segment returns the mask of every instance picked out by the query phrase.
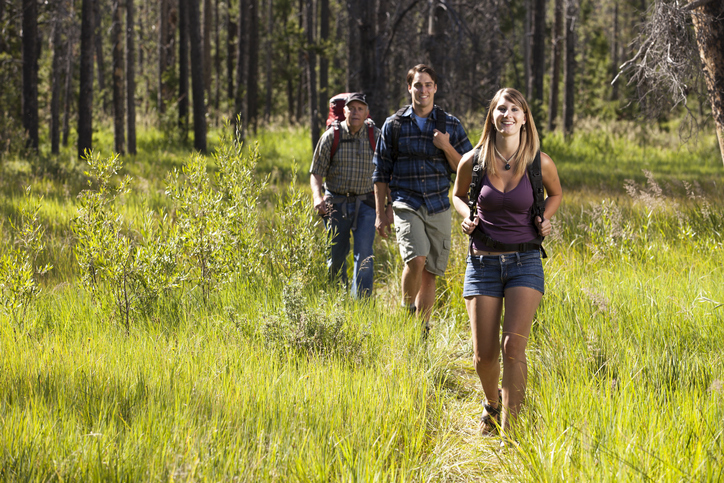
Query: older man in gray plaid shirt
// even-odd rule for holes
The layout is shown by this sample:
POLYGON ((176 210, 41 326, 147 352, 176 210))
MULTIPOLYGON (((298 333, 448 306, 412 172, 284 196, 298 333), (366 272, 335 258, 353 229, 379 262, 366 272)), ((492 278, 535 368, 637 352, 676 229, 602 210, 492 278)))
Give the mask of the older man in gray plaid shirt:
MULTIPOLYGON (((310 171, 310 180, 315 211, 325 218, 325 225, 332 239, 331 251, 328 257, 329 274, 332 279, 339 279, 347 286, 347 256, 350 250, 350 236, 353 236, 354 271, 351 294, 358 298, 370 296, 373 288, 373 246, 376 216, 372 177, 375 167, 372 161, 374 148, 371 143, 369 129, 366 123, 370 109, 362 93, 352 93, 346 100, 344 110, 345 120, 327 130, 320 139, 316 147, 310 171), (332 155, 335 135, 337 129, 338 143, 332 155)), ((374 140, 379 139, 379 129, 372 126, 374 140)))

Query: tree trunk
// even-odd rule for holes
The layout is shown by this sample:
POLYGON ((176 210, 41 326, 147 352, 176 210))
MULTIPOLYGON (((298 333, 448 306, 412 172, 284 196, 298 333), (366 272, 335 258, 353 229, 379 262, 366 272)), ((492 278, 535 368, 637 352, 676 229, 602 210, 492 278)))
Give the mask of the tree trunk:
POLYGON ((172 99, 173 95, 166 81, 166 72, 174 66, 175 62, 174 49, 175 49, 174 42, 176 26, 178 22, 178 12, 175 6, 175 0, 159 0, 158 43, 158 67, 159 71, 158 82, 158 108, 161 113, 165 112, 166 103, 172 99))
POLYGON ((555 0, 554 15, 554 25, 552 35, 552 65, 548 117, 548 132, 555 131, 558 114, 560 78, 563 32, 564 0, 555 0))
POLYGON ((168 4, 169 0, 159 0, 158 25, 158 69, 157 106, 159 113, 165 113, 166 85, 164 79, 167 66, 167 48, 166 41, 167 35, 165 31, 168 25, 167 19, 168 15, 168 4))
POLYGON ((546 0, 534 0, 533 34, 532 39, 532 70, 531 68, 533 95, 532 99, 527 99, 531 105, 533 118, 539 122, 539 134, 542 134, 543 127, 542 118, 542 108, 544 92, 545 56, 545 24, 546 4, 546 0))
POLYGON ((374 23, 375 17, 374 2, 366 2, 362 8, 362 15, 359 20, 361 64, 360 81, 359 90, 365 93, 370 93, 374 87, 375 55, 375 27, 374 23))
POLYGON ((316 146, 320 136, 320 128, 318 120, 317 88, 316 83, 316 56, 314 48, 314 17, 313 0, 306 0, 306 29, 307 48, 306 55, 307 63, 306 67, 309 97, 309 108, 312 148, 313 150, 316 146))
POLYGON ((22 26, 23 32, 22 38, 23 84, 23 125, 27 138, 26 145, 34 150, 38 149, 39 142, 38 133, 38 47, 37 4, 36 0, 23 0, 22 26))
POLYGON ((92 135, 93 131, 92 124, 93 89, 93 33, 94 29, 93 24, 93 0, 82 0, 80 48, 80 75, 78 121, 78 156, 81 157, 85 156, 86 150, 92 150, 92 135))
POLYGON ((134 28, 134 0, 126 0, 126 70, 127 106, 127 130, 128 134, 127 145, 128 154, 136 155, 136 135, 135 102, 135 46, 134 37, 135 33, 134 28))
MULTIPOLYGON (((65 82, 64 102, 64 109, 62 132, 62 146, 68 147, 68 140, 70 129, 71 99, 72 95, 73 65, 73 39, 74 35, 71 31, 67 36, 65 55, 64 78, 65 82)), ((73 0, 71 0, 70 18, 74 18, 75 14, 73 4, 73 0)), ((71 24, 70 30, 73 30, 73 24, 71 24)))
POLYGON ((139 43, 138 51, 138 74, 142 81, 145 81, 145 90, 144 95, 141 96, 142 113, 148 113, 150 89, 148 76, 146 75, 145 66, 146 57, 145 52, 145 48, 147 41, 145 26, 148 24, 148 0, 143 0, 141 4, 137 22, 138 26, 137 30, 139 43))
POLYGON ((348 22, 347 53, 347 71, 346 88, 347 92, 353 92, 362 90, 361 85, 362 61, 361 28, 363 14, 362 12, 364 3, 352 0, 348 0, 347 5, 348 22))
POLYGON ((575 76, 576 62, 575 58, 576 48, 577 0, 566 0, 566 16, 565 29, 566 35, 564 75, 564 99, 563 114, 564 132, 566 136, 572 135, 573 131, 574 109, 575 76))
POLYGON ((274 23, 273 0, 268 0, 267 15, 267 28, 266 67, 266 73, 265 78, 266 86, 265 113, 264 117, 267 124, 270 122, 272 113, 273 91, 273 73, 272 66, 273 47, 274 23))
MULTIPOLYGON (((307 65, 305 59, 305 53, 302 47, 298 52, 298 59, 299 75, 297 87, 296 103, 297 101, 295 117, 297 122, 299 123, 303 122, 303 108, 306 99, 305 96, 305 88, 307 80, 307 65)), ((304 22, 305 0, 299 0, 298 7, 299 31, 304 33, 304 22)))
POLYGON ((525 0, 525 8, 526 14, 524 28, 523 46, 525 89, 525 95, 527 99, 532 99, 533 94, 531 60, 532 52, 532 48, 531 44, 532 40, 533 8, 532 0, 525 0))
POLYGON ((188 134, 188 117, 189 95, 189 30, 188 7, 188 1, 184 0, 179 0, 179 81, 178 106, 178 123, 181 130, 183 138, 186 139, 188 134))
POLYGON ((101 105, 104 113, 107 113, 108 107, 105 79, 105 68, 103 46, 103 40, 101 6, 101 0, 94 0, 94 31, 95 57, 97 66, 98 86, 101 99, 101 105))
POLYGON ((441 2, 437 0, 429 0, 428 21, 428 32, 426 42, 426 49, 427 63, 436 71, 438 78, 438 91, 435 96, 436 104, 441 104, 446 96, 447 77, 446 60, 450 55, 446 41, 447 21, 447 13, 446 6, 441 2))
POLYGON ((375 69, 375 85, 368 99, 370 107, 370 115, 379 126, 381 126, 388 114, 388 96, 387 75, 385 54, 386 44, 389 37, 386 32, 386 26, 388 11, 388 0, 378 0, 377 6, 375 26, 376 30, 375 41, 375 61, 374 65, 375 69))
POLYGON ((724 163, 724 3, 715 0, 692 10, 692 17, 696 33, 697 41, 709 98, 711 105, 721 156, 724 163))
MULTIPOLYGON (((5 6, 5 0, 0 0, 0 22, 1 24, 4 20, 5 6)), ((3 53, 5 50, 5 44, 3 36, 0 35, 0 53, 3 53)))
POLYGON ((112 25, 111 32, 112 54, 113 72, 112 76, 113 82, 113 104, 114 134, 114 151, 122 155, 125 151, 125 132, 124 123, 125 119, 123 90, 124 86, 124 67, 122 34, 123 24, 121 14, 121 0, 112 0, 112 25))
POLYGON ((214 93, 214 106, 216 113, 214 118, 218 120, 218 113, 220 98, 221 76, 221 52, 220 33, 219 10, 219 6, 220 0, 215 0, 214 11, 214 28, 215 44, 214 61, 215 80, 216 78, 214 93))
MULTIPOLYGON (((618 0, 614 0, 613 22, 612 31, 611 51, 610 55, 612 60, 611 65, 611 78, 614 79, 618 71, 618 66, 620 65, 619 58, 619 38, 620 34, 619 29, 619 7, 618 0)), ((618 83, 614 82, 612 86, 611 96, 611 100, 615 101, 618 100, 618 83)))
POLYGON ((259 0, 247 0, 248 8, 248 57, 247 80, 247 97, 246 124, 256 133, 257 129, 258 113, 258 80, 259 46, 259 0))
MULTIPOLYGON (((60 5, 63 0, 54 0, 55 4, 51 21, 52 27, 52 38, 53 56, 52 60, 51 115, 50 129, 51 149, 51 154, 58 154, 60 145, 60 101, 62 89, 62 68, 61 64, 62 60, 61 16, 61 10, 60 5)), ((0 0, 1 3, 5 0, 0 0)))
MULTIPOLYGON (((290 123, 294 121, 295 106, 294 89, 291 58, 292 49, 291 47, 292 39, 289 37, 285 43, 285 68, 284 70, 286 78, 286 90, 288 119, 290 123)), ((286 34, 288 24, 287 20, 289 12, 288 12, 286 7, 282 13, 283 19, 283 30, 286 34)))
POLYGON ((202 40, 203 44, 203 50, 204 62, 203 66, 204 82, 205 89, 210 98, 211 89, 212 73, 211 37, 213 25, 212 2, 211 0, 203 0, 203 19, 202 32, 203 36, 202 40))
MULTIPOLYGON (((327 103, 331 94, 329 90, 329 61, 326 55, 321 55, 319 61, 319 113, 324 113, 327 109, 327 103)), ((329 19, 330 13, 329 4, 329 0, 319 0, 320 37, 320 43, 326 46, 329 39, 329 19)))
MULTIPOLYGON (((235 102, 235 122, 238 118, 245 121, 245 111, 244 106, 246 58, 247 45, 246 12, 247 8, 246 4, 246 0, 239 0, 238 34, 237 37, 236 79, 235 102)), ((245 129, 245 122, 242 122, 241 130, 245 129)))
POLYGON ((204 86, 203 69, 204 62, 203 55, 198 0, 180 0, 187 1, 187 11, 189 22, 189 36, 190 40, 192 91, 193 99, 194 139, 194 148, 202 153, 206 152, 207 147, 206 142, 206 112, 204 96, 205 90, 204 86))
POLYGON ((236 23, 233 22, 231 16, 231 0, 226 0, 226 19, 227 41, 227 56, 226 60, 227 74, 227 100, 234 100, 234 68, 235 46, 235 42, 237 31, 236 23))

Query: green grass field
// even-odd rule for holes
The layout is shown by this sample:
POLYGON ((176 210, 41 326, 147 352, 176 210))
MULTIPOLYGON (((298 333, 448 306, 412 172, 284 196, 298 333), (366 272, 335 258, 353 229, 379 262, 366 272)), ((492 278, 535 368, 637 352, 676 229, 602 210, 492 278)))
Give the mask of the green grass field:
MULTIPOLYGON (((128 192, 105 198, 86 227, 93 237, 79 244, 80 191, 101 186, 72 155, 2 160, 2 240, 0 342, 0 481, 719 481, 724 480, 724 190, 724 173, 714 137, 701 137, 696 145, 679 146, 674 134, 620 125, 594 127, 568 140, 549 134, 543 148, 557 162, 565 197, 546 245, 546 294, 536 316, 528 349, 529 383, 518 442, 501 450, 496 439, 476 434, 482 396, 471 361, 472 349, 462 293, 467 240, 453 222, 453 252, 447 274, 439 283, 433 330, 425 341, 417 324, 398 309, 401 265, 395 242, 377 239, 375 300, 359 304, 324 282, 324 237, 312 213, 306 173, 312 152, 307 133, 299 129, 279 128, 258 133, 258 160, 247 150, 226 153, 223 131, 209 138, 220 155, 208 157, 208 178, 194 170, 184 146, 149 130, 139 133, 139 156, 124 158, 120 174, 132 176, 128 192), (45 247, 25 258, 23 241, 33 240, 27 210, 35 202, 45 247), (172 200, 168 174, 185 170, 175 186, 186 194, 172 200), (85 249, 98 255, 89 266, 78 263, 85 249), (48 262, 53 270, 38 276, 33 269, 48 262), (219 188, 215 174, 233 182, 219 188)), ((110 155, 111 135, 101 132, 96 139, 101 158, 110 155)), ((112 175, 108 189, 116 188, 121 177, 112 175)))

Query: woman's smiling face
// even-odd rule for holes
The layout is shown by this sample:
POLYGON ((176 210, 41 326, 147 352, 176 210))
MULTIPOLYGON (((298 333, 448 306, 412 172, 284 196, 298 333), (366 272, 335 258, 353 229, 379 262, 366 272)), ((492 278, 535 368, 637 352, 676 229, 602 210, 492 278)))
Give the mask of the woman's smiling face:
POLYGON ((526 118, 525 113, 522 107, 503 96, 494 109, 493 118, 496 130, 503 135, 513 135, 518 134, 526 122, 526 118))

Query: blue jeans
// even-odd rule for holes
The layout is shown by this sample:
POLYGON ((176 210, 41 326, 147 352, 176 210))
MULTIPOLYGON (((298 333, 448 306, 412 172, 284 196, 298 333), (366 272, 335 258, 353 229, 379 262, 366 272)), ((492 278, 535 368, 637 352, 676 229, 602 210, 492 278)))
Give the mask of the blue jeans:
POLYGON ((333 234, 331 250, 327 263, 331 279, 339 277, 344 285, 348 285, 347 270, 347 256, 350 250, 350 234, 354 237, 353 253, 354 257, 354 276, 351 289, 352 296, 356 298, 368 297, 372 294, 373 282, 373 244, 375 233, 375 222, 376 214, 375 209, 360 203, 356 229, 352 230, 355 214, 355 203, 342 202, 334 205, 331 213, 326 219, 325 224, 328 232, 333 234))
POLYGON ((544 294, 544 273, 541 258, 540 250, 531 250, 531 251, 497 255, 468 255, 464 282, 463 297, 472 297, 480 295, 503 298, 505 289, 515 287, 523 287, 532 288, 544 294))

